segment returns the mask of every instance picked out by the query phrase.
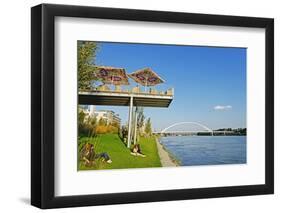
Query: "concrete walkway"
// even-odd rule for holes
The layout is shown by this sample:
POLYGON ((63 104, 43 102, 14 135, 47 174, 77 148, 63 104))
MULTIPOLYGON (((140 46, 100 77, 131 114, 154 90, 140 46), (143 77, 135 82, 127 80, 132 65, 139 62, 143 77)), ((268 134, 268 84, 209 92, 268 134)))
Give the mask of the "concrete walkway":
POLYGON ((156 137, 156 141, 158 152, 162 166, 163 167, 172 167, 179 166, 176 162, 176 161, 171 158, 169 154, 164 148, 162 144, 161 145, 157 138, 156 137))

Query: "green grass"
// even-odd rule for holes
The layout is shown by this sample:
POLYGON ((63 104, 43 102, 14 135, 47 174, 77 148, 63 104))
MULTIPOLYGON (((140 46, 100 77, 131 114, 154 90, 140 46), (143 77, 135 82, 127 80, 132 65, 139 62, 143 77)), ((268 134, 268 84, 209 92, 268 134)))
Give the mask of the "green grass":
POLYGON ((102 134, 104 135, 99 135, 91 139, 87 137, 80 138, 79 142, 88 142, 94 144, 95 146, 96 153, 107 152, 111 159, 113 163, 109 164, 100 160, 96 161, 95 165, 90 167, 86 167, 82 162, 78 162, 78 170, 105 169, 112 169, 135 168, 160 167, 161 167, 161 163, 159 157, 156 143, 155 138, 151 137, 147 138, 141 138, 139 143, 141 147, 142 151, 147 157, 134 156, 130 154, 130 151, 122 141, 117 134, 102 134))

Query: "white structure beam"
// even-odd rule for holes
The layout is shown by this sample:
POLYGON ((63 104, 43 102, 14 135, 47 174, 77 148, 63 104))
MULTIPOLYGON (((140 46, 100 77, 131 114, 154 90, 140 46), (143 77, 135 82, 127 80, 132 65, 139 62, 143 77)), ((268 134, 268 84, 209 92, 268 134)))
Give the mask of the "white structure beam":
POLYGON ((131 134, 132 124, 132 120, 133 104, 133 96, 131 96, 130 99, 129 111, 128 126, 128 134, 127 143, 127 147, 130 148, 131 144, 131 134))
POLYGON ((137 107, 135 107, 135 116, 134 120, 135 118, 134 129, 134 146, 136 144, 137 134, 137 107))

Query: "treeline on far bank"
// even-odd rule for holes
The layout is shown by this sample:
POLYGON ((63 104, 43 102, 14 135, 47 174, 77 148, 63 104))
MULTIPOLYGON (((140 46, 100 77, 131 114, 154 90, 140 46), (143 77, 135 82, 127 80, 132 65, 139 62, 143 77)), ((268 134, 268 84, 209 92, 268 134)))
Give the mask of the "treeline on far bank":
MULTIPOLYGON (((229 128, 219 128, 221 129, 217 129, 213 131, 213 133, 214 136, 246 136, 247 134, 247 128, 239 128, 235 129, 229 128)), ((196 134, 202 136, 207 135, 211 135, 212 133, 208 132, 199 132, 196 134)))

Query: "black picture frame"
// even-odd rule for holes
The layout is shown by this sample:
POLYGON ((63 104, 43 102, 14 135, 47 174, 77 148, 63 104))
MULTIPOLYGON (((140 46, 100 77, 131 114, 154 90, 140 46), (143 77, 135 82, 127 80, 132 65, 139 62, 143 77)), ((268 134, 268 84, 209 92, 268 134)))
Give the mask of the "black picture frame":
POLYGON ((37 207, 45 209, 50 208, 70 207, 111 204, 132 203, 175 200, 205 198, 215 198, 220 197, 270 194, 274 193, 274 20, 270 18, 245 17, 172 12, 107 8, 97 7, 75 6, 46 4, 42 4, 31 8, 31 125, 31 204, 37 207), (266 33, 265 63, 266 103, 265 170, 265 184, 260 185, 230 186, 209 188, 187 189, 156 191, 121 193, 65 196, 57 197, 54 194, 55 184, 54 157, 55 108, 54 62, 55 58, 54 35, 54 21, 57 16, 69 17, 92 18, 140 21, 170 23, 195 24, 206 25, 229 26, 260 28, 264 28, 266 33))

